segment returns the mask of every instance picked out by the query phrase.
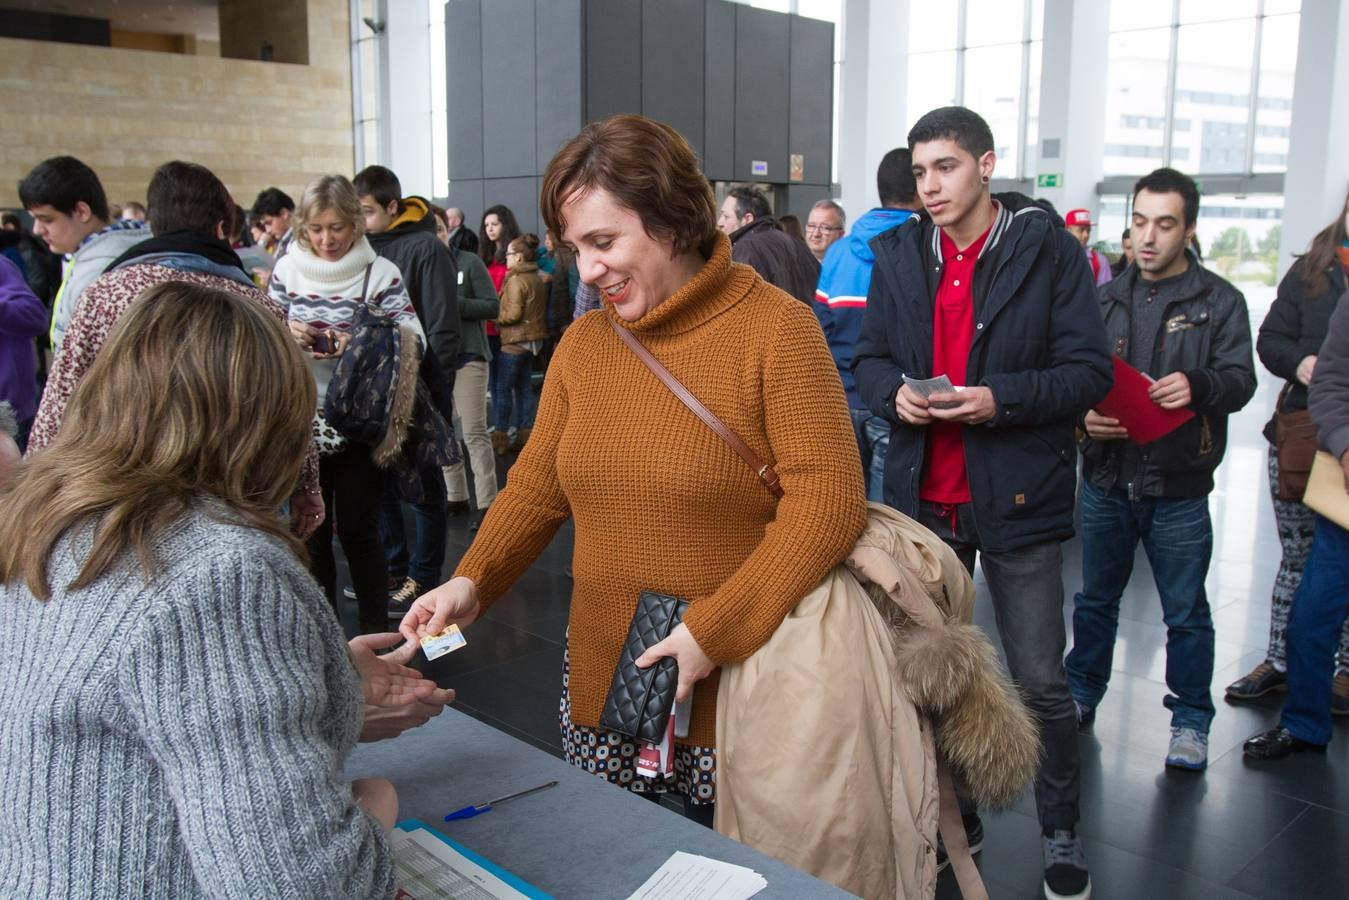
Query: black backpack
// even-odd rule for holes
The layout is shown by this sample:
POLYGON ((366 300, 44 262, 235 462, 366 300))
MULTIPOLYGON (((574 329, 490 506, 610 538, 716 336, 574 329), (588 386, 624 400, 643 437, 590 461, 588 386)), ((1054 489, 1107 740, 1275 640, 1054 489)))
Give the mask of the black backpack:
MULTIPOLYGON (((372 304, 363 303, 353 316, 351 340, 339 359, 324 400, 324 417, 329 425, 349 440, 371 447, 372 460, 384 469, 451 465, 460 460, 459 448, 450 425, 432 401, 431 394, 419 376, 421 361, 421 345, 413 329, 401 326, 372 304)), ((365 297, 370 274, 368 266, 361 296, 365 297)))

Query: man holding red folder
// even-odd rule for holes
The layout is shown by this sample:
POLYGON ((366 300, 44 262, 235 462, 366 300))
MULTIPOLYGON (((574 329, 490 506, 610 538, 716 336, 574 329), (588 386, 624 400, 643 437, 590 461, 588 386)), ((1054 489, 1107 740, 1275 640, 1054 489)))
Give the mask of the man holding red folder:
POLYGON ((1171 737, 1166 766, 1199 771, 1207 766, 1207 737, 1214 710, 1209 687, 1213 675, 1214 630, 1204 585, 1214 542, 1207 500, 1226 446, 1227 417, 1248 403, 1256 387, 1248 313, 1243 295, 1228 282, 1204 268, 1187 250, 1196 225, 1200 194, 1194 181, 1176 170, 1163 167, 1136 182, 1131 227, 1137 264, 1100 290, 1101 310, 1113 352, 1128 366, 1156 380, 1149 384, 1120 379, 1104 404, 1120 414, 1117 419, 1092 409, 1084 419, 1082 509, 1083 586, 1074 601, 1074 645, 1065 662, 1081 725, 1089 725, 1109 683, 1121 596, 1131 576, 1136 546, 1141 540, 1152 567, 1167 629, 1166 707, 1172 710, 1171 737), (1193 413, 1182 420, 1177 411, 1193 413))

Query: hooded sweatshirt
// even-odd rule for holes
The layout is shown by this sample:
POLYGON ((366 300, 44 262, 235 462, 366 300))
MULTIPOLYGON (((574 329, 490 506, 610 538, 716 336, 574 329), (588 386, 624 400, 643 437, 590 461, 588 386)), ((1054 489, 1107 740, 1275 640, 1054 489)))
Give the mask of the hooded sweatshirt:
MULTIPOLYGON (((435 219, 427 202, 422 198, 411 196, 403 199, 401 213, 385 231, 365 235, 377 255, 393 263, 400 272, 409 297, 425 332, 428 347, 435 360, 435 374, 444 384, 432 384, 433 393, 447 395, 452 388, 461 345, 461 325, 458 306, 457 268, 453 255, 436 237, 435 219)), ((424 370, 424 377, 434 377, 424 370)))
POLYGON ((103 274, 110 264, 133 246, 151 235, 145 223, 132 220, 116 220, 100 231, 87 236, 66 264, 65 276, 55 299, 51 333, 52 352, 59 351, 65 329, 73 314, 83 291, 103 274))
POLYGON ((855 221, 849 234, 829 247, 823 262, 813 306, 840 374, 851 409, 866 409, 858 394, 851 366, 855 346, 862 323, 875 257, 868 243, 876 236, 905 222, 913 213, 905 209, 875 208, 855 221))

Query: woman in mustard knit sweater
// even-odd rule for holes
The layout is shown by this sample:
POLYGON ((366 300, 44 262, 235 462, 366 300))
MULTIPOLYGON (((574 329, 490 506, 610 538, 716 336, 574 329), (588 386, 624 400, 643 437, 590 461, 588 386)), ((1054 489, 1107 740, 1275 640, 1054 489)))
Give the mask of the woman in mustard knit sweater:
POLYGON ((746 659, 764 644, 801 597, 850 551, 866 520, 860 464, 838 372, 811 309, 730 260, 730 241, 715 228, 715 199, 689 145, 670 126, 625 114, 588 126, 553 158, 544 177, 541 206, 549 228, 575 250, 580 277, 602 290, 603 308, 583 315, 566 330, 547 373, 534 431, 452 580, 418 599, 400 626, 409 639, 473 621, 528 568, 567 518, 575 519, 574 587, 560 719, 568 760, 640 794, 682 793, 688 816, 710 824, 714 792, 717 666, 746 659), (691 600, 683 623, 638 662, 646 666, 665 656, 678 660, 678 698, 693 697, 689 738, 677 746, 673 778, 636 777, 632 741, 598 727, 600 714, 639 595, 645 589, 691 600), (698 398, 779 473, 784 495, 776 499, 744 461, 675 397, 620 339, 609 320, 628 330, 698 398))

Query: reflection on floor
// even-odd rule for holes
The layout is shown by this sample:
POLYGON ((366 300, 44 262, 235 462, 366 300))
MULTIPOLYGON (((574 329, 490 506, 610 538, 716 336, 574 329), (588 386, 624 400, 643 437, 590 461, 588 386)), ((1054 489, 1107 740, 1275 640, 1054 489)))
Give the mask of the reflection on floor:
MULTIPOLYGON (((1219 710, 1210 735, 1210 767, 1205 774, 1178 773, 1162 767, 1169 736, 1169 713, 1162 707, 1165 629, 1147 561, 1140 548, 1133 582, 1124 597, 1111 688, 1099 709, 1093 732, 1080 737, 1083 770, 1082 827, 1097 900, 1349 897, 1349 721, 1338 720, 1330 751, 1263 765, 1243 763, 1240 744, 1247 736, 1276 722, 1281 694, 1239 707, 1222 702, 1222 688, 1263 659, 1267 639, 1269 592, 1281 556, 1265 479, 1266 444, 1259 434, 1273 407, 1278 385, 1260 368, 1261 386, 1253 403, 1230 422, 1230 446, 1210 505, 1215 527, 1214 558, 1207 585, 1218 633, 1213 692, 1219 710)), ((434 664, 434 678, 458 691, 458 708, 518 738, 561 756, 557 719, 562 651, 571 586, 567 573, 573 534, 566 526, 524 577, 468 632, 469 646, 434 664)), ((993 897, 1039 897, 1041 858, 1033 798, 1028 792, 1011 812, 984 815, 987 836, 979 863, 993 897)), ((1065 620, 1070 622, 1071 597, 1080 585, 1080 553, 1076 541, 1065 545, 1065 620)), ((446 572, 472 540, 464 518, 452 519, 446 572)), ((996 635, 985 584, 980 577, 977 622, 996 635)), ((941 881, 938 897, 959 897, 949 873, 941 881)), ((1265 311, 1252 304, 1252 320, 1258 325, 1265 311)))

